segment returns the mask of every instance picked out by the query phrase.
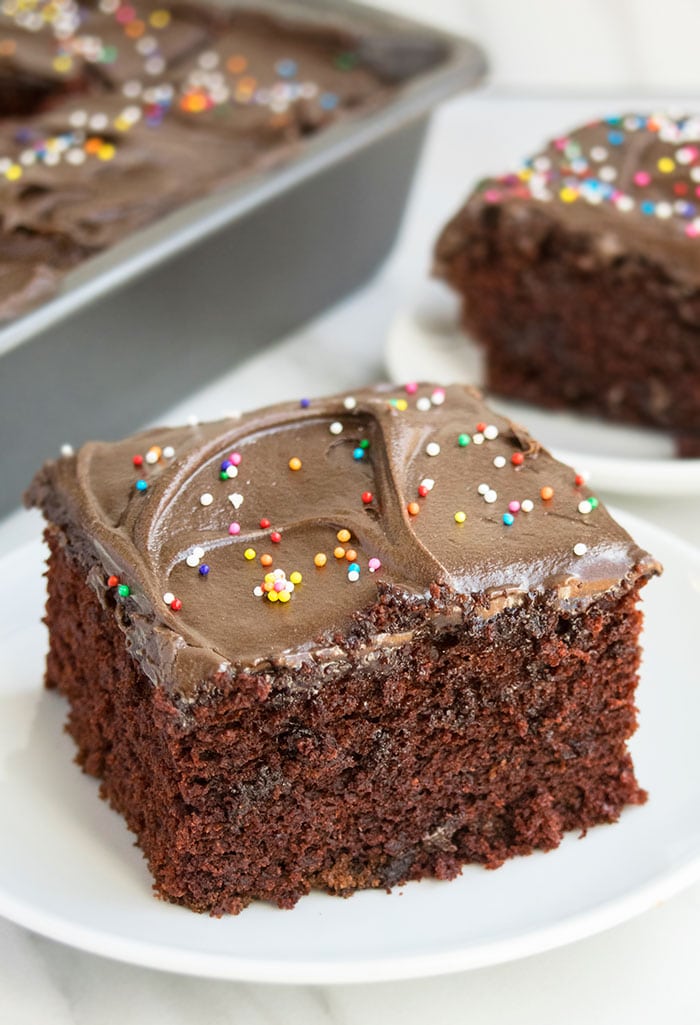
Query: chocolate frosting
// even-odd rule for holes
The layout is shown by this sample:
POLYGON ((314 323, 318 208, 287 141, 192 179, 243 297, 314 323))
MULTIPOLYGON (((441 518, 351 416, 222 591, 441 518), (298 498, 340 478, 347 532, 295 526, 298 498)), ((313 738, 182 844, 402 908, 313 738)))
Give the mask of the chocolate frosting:
POLYGON ((632 251, 663 266, 687 287, 697 287, 700 261, 700 117, 631 113, 594 121, 554 140, 542 151, 525 161, 517 171, 481 181, 465 204, 443 230, 436 247, 436 274, 449 278, 450 264, 469 242, 469 225, 493 208, 539 237, 551 221, 586 235, 588 252, 603 267, 632 251))
POLYGON ((306 660, 334 664, 363 644, 366 651, 401 641, 366 631, 378 602, 400 600, 403 630, 475 616, 478 622, 543 592, 564 612, 661 570, 589 494, 572 469, 556 461, 521 428, 492 412, 472 388, 423 385, 404 390, 381 386, 327 399, 280 405, 221 422, 150 430, 118 443, 88 443, 77 453, 46 464, 33 482, 26 499, 62 528, 90 569, 89 580, 105 603, 113 602, 133 654, 153 681, 192 696, 214 676, 233 678, 235 671, 298 666, 306 660), (287 599, 271 601, 265 586, 287 589, 287 599))
POLYGON ((401 79, 418 73, 442 58, 434 44, 418 38, 374 39, 321 18, 317 24, 243 9, 227 10, 206 5, 139 0, 134 5, 105 0, 97 4, 67 0, 8 0, 0 6, 0 320, 12 317, 47 297, 70 268, 183 203, 291 157, 306 138, 341 118, 360 116, 388 99, 401 79))

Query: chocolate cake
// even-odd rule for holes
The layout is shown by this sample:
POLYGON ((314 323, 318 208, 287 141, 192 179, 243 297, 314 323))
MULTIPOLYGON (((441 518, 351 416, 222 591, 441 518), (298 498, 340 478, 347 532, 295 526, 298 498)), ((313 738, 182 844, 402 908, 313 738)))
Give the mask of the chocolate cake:
POLYGON ((381 386, 333 398, 285 404, 217 423, 154 429, 118 443, 88 443, 77 453, 46 464, 32 483, 26 502, 42 509, 48 521, 47 685, 66 696, 79 765, 102 781, 101 792, 135 832, 162 898, 217 915, 239 911, 255 898, 290 907, 312 887, 346 896, 359 888, 388 887, 424 877, 454 878, 469 861, 494 869, 510 856, 557 847, 565 831, 616 820, 625 805, 644 802, 625 743, 636 727, 635 692, 639 659, 639 590, 661 567, 622 530, 573 470, 553 459, 526 431, 492 412, 468 386, 409 385, 399 390, 381 386))
POLYGON ((225 7, 199 3, 113 0, 2 0, 0 7, 0 320, 13 317, 53 294, 67 271, 181 204, 245 176, 269 169, 297 152, 301 143, 340 118, 361 116, 389 99, 399 83, 442 59, 441 45, 430 39, 375 38, 360 26, 354 31, 323 12, 309 10, 307 19, 265 12, 266 5, 225 7))
POLYGON ((567 408, 623 422, 663 428, 683 437, 687 452, 700 445, 700 118, 629 114, 594 122, 556 139, 514 173, 482 181, 442 233, 436 246, 436 270, 463 298, 463 324, 471 336, 484 348, 488 390, 551 408, 567 408))

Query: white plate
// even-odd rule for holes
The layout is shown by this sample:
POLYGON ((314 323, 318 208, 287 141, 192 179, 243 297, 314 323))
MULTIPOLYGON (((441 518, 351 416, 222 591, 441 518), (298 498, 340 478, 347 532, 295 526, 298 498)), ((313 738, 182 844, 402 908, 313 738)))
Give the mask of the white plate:
MULTIPOLYGON (((672 440, 661 432, 614 425, 593 418, 554 412, 494 396, 493 403, 498 410, 524 425, 562 460, 590 474, 590 486, 619 493, 671 496, 700 493, 700 459, 675 459, 672 440)), ((396 314, 388 334, 385 357, 389 378, 396 383, 417 380, 431 380, 443 383, 462 381, 482 386, 484 376, 480 349, 458 328, 458 303, 456 297, 439 284, 425 283, 409 308, 396 314)))
POLYGON ((382 891, 361 892, 347 901, 314 892, 290 912, 256 904, 238 916, 215 920, 154 899, 145 865, 120 817, 98 798, 96 781, 82 774, 73 763, 73 744, 61 730, 67 707, 62 699, 41 689, 46 630, 39 623, 43 603, 42 548, 37 540, 0 559, 0 672, 0 914, 47 936, 81 948, 129 962, 198 975, 262 981, 326 983, 422 976, 496 963, 551 948, 614 925, 646 909, 700 877, 700 746, 697 742, 700 696, 695 641, 700 614, 700 553, 659 529, 626 516, 620 517, 640 542, 665 563, 666 573, 647 588, 645 657, 640 691, 641 727, 632 744, 638 778, 652 795, 646 806, 627 809, 618 824, 593 828, 583 840, 570 834, 555 852, 514 859, 493 873, 472 865, 455 882, 416 882, 388 895, 382 891))

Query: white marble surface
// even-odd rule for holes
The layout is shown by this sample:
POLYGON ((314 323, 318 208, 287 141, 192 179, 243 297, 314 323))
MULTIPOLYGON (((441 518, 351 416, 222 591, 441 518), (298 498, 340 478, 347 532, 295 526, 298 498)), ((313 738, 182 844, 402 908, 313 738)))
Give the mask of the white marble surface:
POLYGON ((700 28, 700 5, 694 0, 578 0, 574 4, 553 0, 429 0, 374 0, 375 5, 421 20, 430 20, 450 31, 470 35, 481 42, 491 56, 492 82, 503 94, 535 90, 569 92, 584 89, 601 94, 613 90, 668 94, 697 88, 697 39, 700 28))
MULTIPOLYGON (((614 1023, 700 1022, 700 991, 696 953, 700 945, 700 889, 700 884, 640 917, 599 936, 527 960, 432 980, 338 987, 282 987, 196 980, 115 963, 67 948, 0 920, 0 1022, 4 1025, 124 1025, 235 1023, 245 1025, 420 1025, 438 1015, 443 1022, 482 1025, 511 1021, 531 1025, 554 1021, 614 1023)), ((231 408, 354 385, 381 375, 381 347, 388 320, 425 275, 435 230, 457 204, 475 177, 506 166, 546 135, 581 120, 617 108, 617 100, 503 100, 486 94, 454 102, 435 122, 399 244, 386 267, 369 286, 324 317, 173 411, 173 421, 193 412, 211 418, 231 408)), ((617 502, 700 545, 700 520, 694 500, 626 499, 617 502)), ((37 518, 22 514, 0 528, 0 549, 38 532, 37 518)))

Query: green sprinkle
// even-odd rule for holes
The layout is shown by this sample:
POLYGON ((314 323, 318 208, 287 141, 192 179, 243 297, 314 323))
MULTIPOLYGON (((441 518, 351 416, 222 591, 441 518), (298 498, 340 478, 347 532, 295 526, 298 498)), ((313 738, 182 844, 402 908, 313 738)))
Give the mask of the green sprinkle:
POLYGON ((466 447, 471 442, 471 437, 467 434, 459 434, 458 441, 458 445, 461 447, 466 447))
POLYGON ((118 592, 121 597, 128 597, 131 593, 129 585, 124 584, 120 584, 118 587, 118 592))
POLYGON ((370 441, 367 439, 362 439, 359 443, 359 447, 363 449, 363 450, 367 450, 368 449, 370 445, 370 441))
POLYGON ((592 508, 597 508, 599 504, 599 500, 597 498, 593 497, 589 497, 589 499, 588 500, 592 508))

